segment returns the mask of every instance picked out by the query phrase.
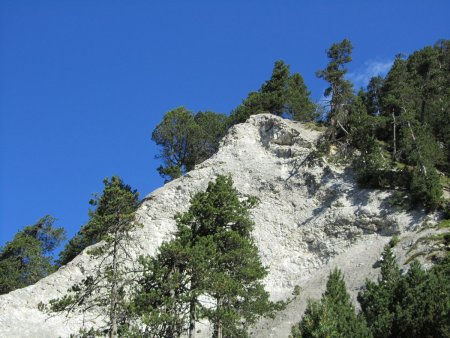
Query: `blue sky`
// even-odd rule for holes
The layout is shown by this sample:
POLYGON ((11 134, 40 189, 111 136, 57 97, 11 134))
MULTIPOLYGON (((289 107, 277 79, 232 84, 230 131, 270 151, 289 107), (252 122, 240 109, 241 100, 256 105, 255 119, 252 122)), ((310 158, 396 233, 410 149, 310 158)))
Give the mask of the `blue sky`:
POLYGON ((364 85, 372 74, 385 72, 397 53, 410 53, 443 38, 450 38, 450 2, 446 0, 420 1, 203 1, 86 1, 42 1, 2 0, 0 4, 0 245, 11 239, 20 228, 33 223, 46 214, 52 214, 71 236, 87 221, 88 202, 92 193, 102 191, 102 178, 117 174, 144 196, 163 184, 155 169, 159 164, 154 158, 158 150, 150 139, 151 132, 167 110, 183 105, 194 111, 207 110, 228 113, 251 91, 258 89, 262 82, 269 78, 274 61, 280 59, 291 65, 291 70, 302 74, 316 101, 320 98, 326 83, 314 76, 315 71, 325 66, 327 61, 325 51, 332 43, 348 38, 353 42, 354 50, 349 76, 358 86, 364 85))

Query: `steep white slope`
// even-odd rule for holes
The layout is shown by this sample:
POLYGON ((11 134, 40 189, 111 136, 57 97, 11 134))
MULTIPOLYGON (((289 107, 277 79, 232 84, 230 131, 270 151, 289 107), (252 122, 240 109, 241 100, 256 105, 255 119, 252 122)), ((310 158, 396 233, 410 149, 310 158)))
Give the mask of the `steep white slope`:
MULTIPOLYGON (((376 273, 371 266, 391 234, 412 231, 421 224, 424 218, 423 214, 398 212, 391 210, 387 202, 389 192, 358 189, 349 172, 314 156, 314 143, 321 133, 307 128, 302 124, 270 115, 255 115, 245 123, 234 126, 223 141, 218 153, 181 178, 169 183, 147 196, 138 211, 138 220, 145 225, 134 232, 134 241, 129 248, 132 255, 154 254, 161 242, 168 239, 175 228, 174 214, 188 209, 190 197, 197 192, 206 189, 207 184, 219 174, 232 175, 239 193, 259 196, 260 204, 251 212, 255 223, 254 238, 258 246, 264 264, 269 267, 270 272, 265 281, 266 287, 274 299, 282 299, 289 295, 295 285, 301 284, 304 294, 275 320, 261 322, 254 331, 257 337, 287 337, 291 324, 300 318, 307 295, 319 296, 328 271, 334 265, 342 266, 347 277, 351 276, 350 287, 355 291, 361 284, 367 274, 375 277, 376 273)), ((63 295, 70 286, 94 269, 96 263, 84 252, 72 262, 36 284, 0 297, 0 337, 66 337, 75 332, 83 325, 95 320, 92 313, 67 318, 58 314, 51 318, 36 309, 38 304, 63 295)))

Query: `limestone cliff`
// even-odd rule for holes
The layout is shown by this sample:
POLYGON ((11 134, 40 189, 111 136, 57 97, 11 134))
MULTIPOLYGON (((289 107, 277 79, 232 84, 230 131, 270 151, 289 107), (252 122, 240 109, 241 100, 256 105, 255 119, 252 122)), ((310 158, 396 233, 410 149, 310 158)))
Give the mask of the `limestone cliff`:
MULTIPOLYGON (((296 285, 301 285, 302 295, 274 320, 263 320, 253 330, 256 337, 287 337, 292 324, 300 319, 307 297, 319 297, 331 267, 338 266, 344 271, 349 288, 355 294, 367 277, 376 278, 377 270, 372 267, 392 234, 401 234, 401 239, 414 240, 415 232, 427 218, 420 212, 406 213, 391 209, 388 202, 390 193, 386 191, 359 189, 353 179, 351 171, 334 165, 315 154, 315 142, 321 134, 300 123, 287 120, 271 115, 255 115, 245 123, 234 126, 223 140, 218 153, 181 178, 167 184, 147 196, 138 210, 138 219, 144 226, 134 232, 134 242, 129 244, 129 250, 134 257, 144 254, 153 254, 163 241, 169 239, 175 227, 174 214, 187 210, 191 196, 197 192, 206 189, 207 183, 219 174, 231 174, 239 193, 254 195, 260 199, 260 204, 251 212, 255 223, 254 238, 259 248, 263 263, 271 270, 265 281, 266 288, 275 300, 287 297, 296 285)), ((58 315, 51 318, 38 310, 38 304, 63 295, 67 288, 87 275, 97 265, 85 252, 70 263, 36 284, 0 297, 0 337, 66 337, 75 332, 84 324, 88 326, 95 314, 78 315, 68 318, 58 315)), ((398 254, 401 258, 405 251, 398 245, 398 254)), ((206 328, 199 336, 205 335, 206 328)))

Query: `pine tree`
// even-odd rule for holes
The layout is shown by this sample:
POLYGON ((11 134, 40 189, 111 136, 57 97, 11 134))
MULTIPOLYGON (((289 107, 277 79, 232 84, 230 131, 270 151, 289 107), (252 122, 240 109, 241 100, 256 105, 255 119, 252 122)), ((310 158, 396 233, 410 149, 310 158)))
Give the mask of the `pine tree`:
POLYGON ((375 338, 410 338, 433 337, 450 337, 450 287, 448 283, 450 271, 447 259, 433 267, 430 271, 425 271, 417 261, 412 262, 407 273, 402 276, 390 247, 386 247, 383 253, 381 265, 381 277, 377 283, 371 282, 366 282, 366 290, 358 295, 358 299, 361 305, 362 312, 375 338))
POLYGON ((279 116, 286 116, 293 119, 304 122, 313 120, 316 117, 315 112, 316 108, 310 97, 310 93, 307 88, 302 77, 299 73, 290 74, 289 66, 279 59, 275 62, 271 77, 268 81, 265 82, 257 92, 251 92, 243 102, 230 114, 230 125, 244 122, 252 115, 264 113, 270 113, 279 116))
POLYGON ((314 120, 317 116, 316 115, 316 105, 311 101, 310 97, 310 93, 307 88, 302 77, 299 73, 295 73, 289 78, 288 82, 285 106, 286 106, 286 114, 293 119, 297 121, 306 122, 314 120))
POLYGON ((190 170, 192 165, 192 157, 190 153, 190 138, 195 132, 195 125, 194 116, 192 112, 183 107, 179 107, 168 112, 164 115, 163 119, 156 127, 152 133, 152 140, 158 145, 162 147, 160 155, 157 157, 163 159, 164 165, 159 166, 158 171, 162 177, 166 178, 166 182, 179 177, 185 172, 190 170))
POLYGON ((192 158, 190 168, 206 160, 218 151, 220 142, 226 133, 227 129, 228 118, 226 115, 208 111, 204 112, 199 112, 195 114, 194 119, 196 126, 195 133, 190 137, 192 138, 189 146, 191 150, 190 151, 192 158))
POLYGON ((6 243, 4 247, 0 248, 0 294, 4 294, 14 290, 20 288, 33 284, 55 271, 57 268, 53 262, 53 257, 50 255, 65 237, 65 232, 63 228, 54 228, 55 219, 48 215, 39 220, 36 224, 26 227, 17 233, 12 241, 6 243))
POLYGON ((352 101, 349 108, 348 129, 348 142, 351 147, 351 151, 353 158, 353 168, 356 174, 356 178, 359 184, 364 187, 379 188, 384 186, 385 171, 389 169, 389 163, 383 155, 383 150, 376 136, 376 132, 379 127, 379 118, 368 113, 364 102, 366 93, 361 90, 352 101), (359 150, 359 155, 355 155, 354 149, 359 150))
POLYGON ((175 179, 194 168, 198 164, 212 156, 218 149, 219 143, 226 131, 228 120, 225 115, 212 112, 200 112, 195 114, 183 107, 180 107, 167 112, 164 116, 162 121, 157 125, 152 134, 152 140, 158 145, 162 147, 161 151, 157 158, 162 159, 163 163, 158 169, 159 174, 166 179, 165 182, 175 179))
POLYGON ((360 337, 372 337, 372 336, 366 325, 364 319, 356 315, 354 307, 347 292, 343 276, 339 269, 335 269, 329 276, 327 283, 326 290, 320 301, 309 301, 304 315, 300 323, 292 328, 291 338, 322 338, 331 337, 335 338, 360 337))
POLYGON ((267 110, 269 113, 280 116, 284 113, 287 94, 288 84, 290 73, 289 67, 283 61, 279 60, 275 62, 271 77, 261 88, 260 92, 262 94, 264 110, 267 110))
POLYGON ((334 141, 343 133, 348 134, 344 126, 348 117, 348 108, 347 108, 349 101, 353 96, 353 90, 351 82, 345 79, 344 77, 347 72, 346 64, 352 61, 351 53, 353 48, 352 44, 347 38, 338 43, 334 44, 328 49, 327 54, 330 61, 325 69, 316 72, 317 76, 329 82, 329 87, 325 90, 324 95, 326 97, 330 97, 328 117, 329 123, 330 125, 328 131, 330 140, 334 141))
POLYGON ((392 324, 395 317, 394 310, 392 306, 392 299, 400 279, 400 270, 396 262, 395 257, 390 246, 386 246, 382 254, 381 269, 381 276, 377 284, 368 280, 366 283, 366 290, 358 294, 358 300, 361 305, 362 312, 375 338, 376 337, 387 337, 391 334, 392 324))
POLYGON ((50 311, 83 312, 94 307, 102 307, 106 308, 105 317, 106 329, 110 338, 118 337, 118 330, 120 325, 127 321, 125 294, 130 285, 131 279, 130 268, 133 258, 129 255, 127 247, 131 241, 131 231, 136 227, 135 214, 138 194, 130 189, 124 189, 124 184, 120 178, 115 176, 104 180, 104 189, 102 195, 95 198, 91 204, 97 207, 92 214, 89 231, 93 234, 101 234, 101 242, 87 253, 97 258, 98 263, 95 270, 95 274, 89 275, 79 283, 71 287, 66 295, 60 299, 51 300, 48 309, 50 311))
POLYGON ((261 316, 270 315, 283 304, 271 304, 261 282, 267 273, 260 261, 256 247, 251 238, 253 223, 249 216, 249 211, 256 203, 255 198, 249 197, 241 199, 230 177, 218 176, 215 182, 210 182, 206 191, 197 193, 192 199, 190 208, 186 213, 177 215, 177 231, 173 240, 163 245, 155 258, 147 258, 143 260, 146 271, 143 279, 139 282, 145 292, 138 291, 132 306, 136 315, 146 324, 145 330, 153 335, 163 334, 167 337, 179 337, 181 333, 187 332, 191 338, 195 335, 196 321, 207 318, 214 326, 214 337, 247 337, 247 327, 252 324, 261 316), (202 303, 201 298, 210 300, 215 305, 207 307, 202 303))
MULTIPOLYGON (((97 208, 94 210, 89 210, 89 215, 90 219, 87 224, 83 226, 77 234, 71 239, 60 253, 57 263, 60 266, 67 264, 71 261, 86 248, 99 242, 108 234, 109 229, 107 223, 101 223, 94 221, 100 217, 106 217, 109 212, 114 213, 115 211, 108 207, 110 201, 108 196, 103 196, 100 200, 97 196, 89 201, 90 205, 97 208)), ((122 194, 127 195, 133 195, 133 198, 128 199, 128 209, 136 210, 139 204, 139 195, 137 191, 132 189, 129 185, 125 184, 122 180, 116 177, 113 177, 110 184, 114 186, 114 191, 117 190, 122 194)))

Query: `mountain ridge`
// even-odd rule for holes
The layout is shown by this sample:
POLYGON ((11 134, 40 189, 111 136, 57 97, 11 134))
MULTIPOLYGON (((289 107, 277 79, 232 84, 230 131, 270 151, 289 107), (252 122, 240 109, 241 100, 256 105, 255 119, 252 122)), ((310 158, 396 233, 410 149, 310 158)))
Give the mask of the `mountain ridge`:
MULTIPOLYGON (((231 175, 238 191, 242 194, 258 196, 260 203, 252 212, 255 228, 253 235, 263 262, 269 269, 269 274, 264 282, 273 299, 285 299, 298 284, 303 291, 298 299, 293 302, 273 320, 262 320, 253 330, 256 337, 287 337, 291 325, 299 320, 308 296, 318 297, 322 291, 326 276, 331 267, 340 265, 346 275, 353 297, 366 278, 376 279, 377 271, 372 266, 391 236, 395 234, 414 240, 415 232, 426 222, 436 222, 436 216, 428 216, 422 211, 407 212, 396 210, 389 205, 390 191, 358 188, 351 171, 346 168, 329 162, 315 152, 315 143, 322 133, 309 128, 304 124, 267 114, 253 115, 244 123, 233 126, 221 143, 218 153, 183 176, 159 188, 144 198, 137 212, 137 219, 144 227, 135 229, 133 242, 129 244, 130 254, 137 259, 140 254, 154 254, 163 241, 170 239, 175 229, 174 214, 188 210, 190 198, 197 192, 205 189, 208 183, 220 174, 231 175)), ((4 337, 65 337, 77 332, 80 327, 94 325, 101 322, 97 312, 80 314, 67 318, 58 314, 51 317, 39 310, 38 305, 63 295, 70 286, 79 281, 97 266, 86 250, 70 263, 34 285, 0 296, 0 334, 4 337)), ((398 251, 399 258, 405 257, 407 246, 400 245, 398 251)), ((208 330, 205 326, 199 337, 204 335, 208 330)))

